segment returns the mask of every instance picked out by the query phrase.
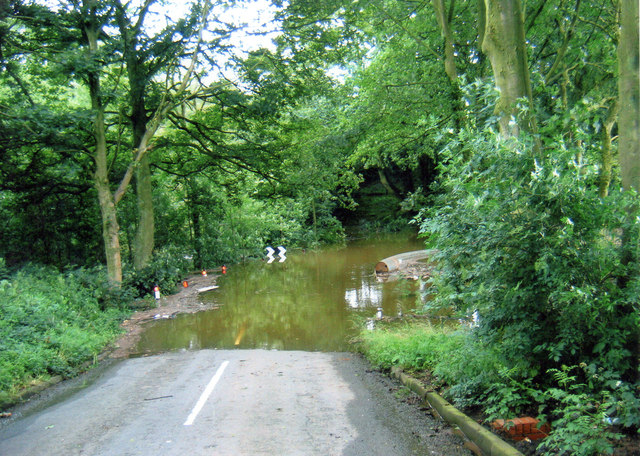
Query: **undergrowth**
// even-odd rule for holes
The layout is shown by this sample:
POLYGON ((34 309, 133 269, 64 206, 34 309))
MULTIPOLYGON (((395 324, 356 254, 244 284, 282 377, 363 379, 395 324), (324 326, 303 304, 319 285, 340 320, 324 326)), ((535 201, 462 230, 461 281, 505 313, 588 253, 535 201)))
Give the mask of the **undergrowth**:
POLYGON ((590 455, 611 454, 621 436, 637 434, 640 424, 640 386, 638 369, 640 354, 640 196, 634 192, 625 192, 613 181, 608 197, 598 196, 598 159, 559 141, 543 155, 514 137, 507 141, 493 133, 464 132, 442 152, 439 181, 433 188, 435 196, 418 218, 423 236, 428 237, 428 246, 437 252, 433 258, 436 265, 429 289, 430 299, 424 301, 424 313, 436 315, 444 310, 460 316, 474 314, 479 317, 473 328, 442 332, 426 327, 377 330, 363 336, 363 348, 374 363, 386 368, 396 364, 404 367, 430 370, 446 386, 446 396, 458 406, 482 408, 488 420, 534 414, 551 425, 551 434, 540 447, 545 455, 590 455), (473 154, 464 154, 464 148, 473 148, 473 154))
POLYGON ((155 284, 159 285, 163 294, 169 294, 175 291, 176 285, 187 271, 189 264, 179 249, 164 249, 156 253, 148 266, 138 272, 128 271, 121 287, 110 283, 104 267, 80 268, 61 271, 55 268, 37 265, 27 265, 12 274, 5 265, 4 259, 0 258, 0 406, 14 402, 24 388, 35 382, 45 381, 55 376, 70 377, 93 362, 101 351, 121 333, 120 323, 134 310, 152 307, 156 304, 151 295, 155 284))
POLYGON ((120 322, 130 314, 129 305, 133 299, 130 291, 110 286, 103 271, 82 269, 74 271, 61 272, 53 268, 30 265, 0 281, 0 405, 11 403, 19 396, 20 391, 33 382, 45 381, 55 376, 70 377, 89 363, 94 362, 97 356, 120 332, 120 322))
POLYGON ((551 424, 552 433, 539 445, 536 454, 548 456, 555 455, 598 455, 615 454, 616 442, 635 432, 640 406, 638 388, 612 378, 604 378, 590 371, 586 364, 549 370, 547 374, 552 386, 536 384, 532 379, 521 379, 517 371, 508 369, 502 356, 477 343, 472 327, 462 326, 456 329, 412 321, 408 322, 378 323, 375 330, 362 329, 358 339, 358 348, 374 366, 384 370, 397 366, 419 378, 428 377, 431 387, 435 387, 444 397, 463 410, 481 414, 487 423, 499 418, 507 419, 525 415, 533 416, 551 424), (586 372, 591 381, 601 382, 598 388, 579 382, 586 372))

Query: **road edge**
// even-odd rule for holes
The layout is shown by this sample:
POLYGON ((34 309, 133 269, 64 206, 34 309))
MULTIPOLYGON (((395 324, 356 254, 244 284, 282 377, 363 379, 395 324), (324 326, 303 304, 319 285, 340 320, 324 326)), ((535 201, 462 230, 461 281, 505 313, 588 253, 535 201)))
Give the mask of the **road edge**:
POLYGON ((481 425, 457 409, 434 391, 427 388, 419 381, 403 372, 398 366, 391 369, 391 374, 416 394, 432 408, 446 421, 453 426, 457 426, 465 436, 479 448, 483 455, 488 456, 525 456, 521 452, 481 425))

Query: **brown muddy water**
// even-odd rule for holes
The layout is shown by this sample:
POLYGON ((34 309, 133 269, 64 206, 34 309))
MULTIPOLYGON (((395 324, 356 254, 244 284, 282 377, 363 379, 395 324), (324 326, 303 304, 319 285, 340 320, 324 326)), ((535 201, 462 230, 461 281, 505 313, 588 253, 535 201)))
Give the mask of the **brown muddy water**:
POLYGON ((344 247, 334 247, 312 252, 287 252, 286 260, 280 264, 278 254, 270 265, 264 260, 229 266, 226 274, 218 278, 219 288, 201 295, 202 301, 211 303, 216 309, 151 323, 142 336, 137 348, 138 355, 150 354, 182 349, 229 348, 249 349, 254 348, 286 350, 325 351, 345 351, 349 349, 349 340, 359 331, 353 321, 363 324, 364 319, 374 317, 381 306, 385 316, 409 312, 417 307, 417 283, 413 281, 380 282, 375 278, 374 267, 381 259, 400 253, 425 248, 421 240, 397 236, 390 236, 353 242, 344 247))

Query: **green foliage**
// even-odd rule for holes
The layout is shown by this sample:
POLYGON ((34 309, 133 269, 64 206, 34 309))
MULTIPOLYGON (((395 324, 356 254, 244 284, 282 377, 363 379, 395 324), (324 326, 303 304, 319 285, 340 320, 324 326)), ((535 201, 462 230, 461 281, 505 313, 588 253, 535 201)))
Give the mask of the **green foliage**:
POLYGON ((408 324, 361 332, 361 341, 360 348, 374 365, 386 369, 397 366, 407 370, 432 372, 439 383, 446 385, 446 396, 459 407, 471 407, 483 405, 488 396, 486 391, 500 381, 499 370, 504 368, 497 353, 493 353, 480 345, 468 329, 461 328, 456 330, 446 327, 421 324, 408 324))
MULTIPOLYGON (((500 352, 492 349, 482 344, 469 329, 459 330, 462 336, 446 355, 441 362, 433 368, 433 373, 448 385, 446 396, 456 405, 463 408, 483 407, 487 403, 495 403, 496 399, 489 392, 494 387, 498 387, 503 380, 499 375, 506 370, 504 359, 500 352)), ((502 402, 502 407, 510 407, 510 402, 502 402)))
POLYGON ((616 402, 609 391, 605 390, 595 393, 588 388, 586 384, 577 383, 578 375, 570 375, 571 368, 562 365, 562 369, 550 369, 551 373, 558 386, 550 389, 545 392, 549 399, 557 402, 557 407, 552 413, 557 418, 551 421, 551 432, 549 437, 545 439, 541 445, 545 456, 578 454, 587 456, 592 455, 613 454, 614 442, 623 436, 610 430, 610 425, 613 421, 611 413, 616 411, 616 402))
POLYGON ((534 387, 532 378, 525 378, 519 379, 523 376, 518 372, 514 370, 509 370, 504 367, 499 367, 496 371, 497 374, 486 387, 485 391, 478 395, 479 399, 476 405, 481 405, 488 421, 496 419, 512 418, 526 412, 535 411, 539 405, 544 402, 543 392, 534 387))
POLYGON ((128 271, 123 281, 125 287, 131 288, 137 297, 143 297, 152 294, 154 286, 158 285, 162 294, 171 294, 175 292, 177 284, 182 281, 185 275, 193 268, 187 251, 181 248, 168 246, 155 251, 151 261, 147 266, 140 270, 136 270, 128 271))
POLYGON ((8 280, 0 280, 0 401, 9 400, 14 393, 33 379, 44 378, 55 375, 70 376, 85 363, 90 362, 120 331, 119 324, 128 312, 124 309, 105 305, 106 301, 101 303, 82 277, 86 272, 62 274, 51 268, 28 265, 8 280))
MULTIPOLYGON (((430 371, 441 385, 446 385, 446 396, 457 406, 467 408, 485 405, 487 400, 497 400, 498 395, 486 392, 493 388, 497 388, 501 381, 500 373, 504 371, 504 365, 498 353, 493 353, 478 343, 469 328, 454 328, 427 324, 411 323, 380 327, 372 331, 361 331, 359 347, 375 366, 386 369, 396 366, 413 371, 430 371)), ((505 401, 506 407, 512 406, 505 401)))
POLYGON ((609 429, 612 421, 627 428, 638 428, 640 392, 635 383, 638 373, 637 344, 639 332, 638 283, 638 231, 637 194, 625 194, 614 185, 609 197, 602 199, 597 194, 598 167, 582 149, 572 150, 560 140, 546 156, 536 155, 524 142, 504 141, 492 135, 463 131, 442 154, 442 174, 433 207, 421 213, 421 229, 431 246, 438 249, 436 271, 427 312, 445 308, 465 315, 477 310, 480 315, 478 326, 471 331, 467 343, 453 347, 446 363, 433 367, 435 373, 450 386, 448 393, 459 406, 481 406, 489 419, 511 417, 523 413, 538 413, 551 422, 553 431, 545 445, 549 454, 610 454, 614 441, 620 437, 609 429), (566 364, 583 366, 570 377, 562 367, 566 364))
POLYGON ((361 330, 359 348, 374 365, 386 369, 396 366, 419 373, 429 372, 432 385, 442 387, 446 397, 461 408, 481 410, 487 421, 516 417, 525 414, 536 416, 543 421, 551 423, 551 434, 540 447, 544 455, 589 455, 612 454, 615 442, 624 436, 612 424, 631 429, 640 425, 638 384, 625 383, 601 368, 594 372, 594 366, 584 364, 570 368, 551 369, 547 374, 548 383, 544 388, 515 369, 508 369, 500 353, 481 343, 472 329, 466 328, 453 329, 413 322, 409 323, 380 324, 375 330, 361 330))
POLYGON ((385 369, 397 366, 410 370, 416 370, 433 369, 445 357, 451 352, 451 348, 457 345, 462 335, 449 330, 434 327, 430 325, 406 325, 389 328, 382 327, 372 331, 361 332, 361 347, 369 360, 376 366, 385 369))
POLYGON ((135 297, 133 289, 126 286, 117 286, 109 281, 106 268, 102 266, 96 266, 88 268, 79 268, 71 270, 67 273, 70 279, 76 282, 81 286, 95 298, 101 310, 114 309, 126 309, 130 307, 135 297))
MULTIPOLYGON (((639 426, 637 377, 640 287, 638 197, 620 192, 615 166, 609 198, 597 197, 603 127, 615 119, 617 12, 616 2, 526 2, 524 13, 535 107, 545 151, 535 155, 527 144, 503 141, 479 130, 495 125, 497 93, 488 62, 477 44, 478 14, 476 2, 449 2, 448 23, 455 50, 457 81, 445 74, 443 39, 431 2, 277 0, 282 28, 275 51, 260 49, 234 61, 242 82, 213 84, 169 115, 172 125, 154 138, 152 158, 158 251, 147 269, 128 273, 124 287, 115 289, 93 265, 103 260, 101 226, 92 179, 92 119, 85 82, 87 71, 99 67, 105 105, 112 183, 125 171, 134 143, 126 121, 141 121, 162 98, 162 73, 178 48, 195 35, 196 13, 153 36, 141 32, 137 47, 127 47, 117 34, 114 8, 102 11, 109 30, 97 59, 86 59, 73 5, 54 10, 47 6, 21 5, 5 22, 0 79, 0 164, 1 256, 12 267, 30 260, 60 265, 79 264, 88 267, 61 275, 29 269, 9 281, 4 261, 0 261, 3 297, 2 317, 17 320, 0 344, 18 344, 1 352, 16 376, 64 371, 93 344, 71 321, 55 331, 59 306, 73 321, 79 296, 99 313, 117 313, 133 295, 147 295, 156 282, 168 294, 190 267, 211 267, 263 254, 265 246, 307 247, 345 239, 336 211, 354 209, 352 194, 365 178, 367 185, 387 183, 376 199, 362 191, 362 204, 354 216, 366 215, 362 228, 371 232, 404 226, 404 216, 430 204, 419 217, 422 232, 440 252, 429 311, 441 307, 456 314, 481 313, 479 328, 440 335, 424 329, 398 336, 375 331, 381 342, 367 342, 377 364, 432 369, 448 386, 448 396, 463 406, 485 405, 489 415, 506 415, 540 404, 559 429, 549 444, 550 451, 609 451, 596 440, 600 415, 613 408, 622 426, 639 426), (132 107, 126 94, 139 81, 149 106, 132 107), (49 340, 48 345, 18 346, 36 329, 49 340), (584 365, 570 382, 557 376, 563 365, 584 365), (26 286, 26 276, 36 284, 53 282, 54 295, 26 286), (568 436, 572 424, 589 448, 568 436), (349 77, 332 77, 329 68, 349 77), (134 51, 127 65, 124 50, 134 51)), ((137 224, 134 194, 129 194, 118 204, 123 250, 130 249, 137 224)), ((226 48, 213 38, 198 65, 206 68, 226 48)), ((140 9, 132 8, 124 22, 131 25, 140 9)))
POLYGON ((8 269, 6 265, 6 262, 4 258, 0 257, 0 280, 4 280, 9 278, 9 273, 8 269))
POLYGON ((285 188, 278 189, 286 194, 276 197, 262 197, 264 182, 251 175, 238 172, 233 175, 240 181, 207 181, 203 179, 158 179, 163 187, 178 189, 172 193, 164 193, 160 201, 158 240, 159 244, 172 243, 193 257, 194 267, 213 268, 223 264, 232 264, 250 258, 259 258, 264 255, 265 247, 283 245, 289 248, 306 248, 321 244, 338 243, 344 241, 344 230, 332 212, 337 204, 329 191, 323 191, 313 201, 305 195, 290 196, 285 188))
POLYGON ((530 377, 543 376, 547 369, 560 365, 595 362, 607 369, 629 376, 635 375, 635 363, 628 347, 629 337, 638 331, 637 304, 633 304, 627 290, 617 286, 616 280, 629 274, 637 265, 623 265, 620 233, 627 228, 628 196, 616 190, 605 202, 600 199, 593 184, 597 168, 586 159, 561 147, 545 158, 535 157, 525 145, 514 142, 506 143, 491 137, 461 137, 459 141, 475 141, 476 153, 467 161, 455 152, 456 142, 447 152, 448 162, 442 166, 443 178, 435 209, 423 212, 421 228, 438 250, 439 272, 435 278, 436 304, 467 312, 478 310, 481 316, 478 336, 482 341, 502 350, 511 366, 530 377))

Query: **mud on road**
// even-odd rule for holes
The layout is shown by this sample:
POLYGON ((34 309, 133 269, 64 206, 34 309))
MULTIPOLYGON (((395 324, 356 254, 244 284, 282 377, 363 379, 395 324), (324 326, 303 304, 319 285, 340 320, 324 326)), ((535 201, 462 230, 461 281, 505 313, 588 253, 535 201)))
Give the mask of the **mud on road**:
POLYGON ((200 297, 199 289, 216 285, 217 275, 211 274, 206 276, 200 275, 194 275, 187 278, 188 287, 181 286, 176 294, 161 296, 157 307, 135 313, 121 325, 125 332, 114 344, 106 350, 102 357, 109 357, 118 359, 127 358, 132 355, 144 329, 144 324, 158 318, 171 318, 179 314, 194 313, 216 307, 210 303, 203 303, 200 297))

